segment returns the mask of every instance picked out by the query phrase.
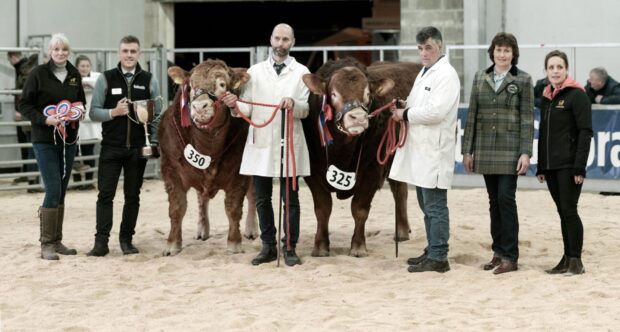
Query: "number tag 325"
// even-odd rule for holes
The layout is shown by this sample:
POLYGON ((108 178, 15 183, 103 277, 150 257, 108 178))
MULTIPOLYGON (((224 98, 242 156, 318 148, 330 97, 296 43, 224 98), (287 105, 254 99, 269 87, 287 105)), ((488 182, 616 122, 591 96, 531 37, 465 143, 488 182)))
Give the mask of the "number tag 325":
POLYGON ((333 187, 340 190, 349 190, 353 188, 355 184, 355 172, 346 172, 342 171, 335 166, 331 164, 328 168, 326 175, 326 178, 329 184, 333 187))
POLYGON ((191 144, 187 144, 184 150, 184 156, 187 162, 193 166, 199 169, 205 169, 209 166, 211 161, 211 157, 202 154, 197 151, 191 144))

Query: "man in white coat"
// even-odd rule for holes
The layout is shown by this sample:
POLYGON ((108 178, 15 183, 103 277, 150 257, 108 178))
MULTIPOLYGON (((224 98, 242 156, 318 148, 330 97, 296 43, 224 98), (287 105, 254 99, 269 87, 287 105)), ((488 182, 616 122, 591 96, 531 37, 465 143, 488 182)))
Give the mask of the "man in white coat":
MULTIPOLYGON (((248 71, 250 79, 241 95, 241 100, 267 104, 279 104, 279 109, 286 109, 292 112, 294 117, 293 124, 294 128, 293 139, 297 176, 310 176, 309 154, 300 119, 307 117, 309 110, 308 101, 309 91, 302 80, 302 76, 309 73, 308 68, 297 62, 289 53, 295 42, 293 28, 287 24, 279 24, 274 27, 271 37, 272 54, 268 59, 252 66, 248 71)), ((281 118, 278 114, 270 124, 262 128, 250 127, 242 159, 240 174, 253 176, 256 195, 256 205, 261 232, 262 248, 260 252, 252 261, 253 266, 277 260, 276 233, 272 203, 272 178, 279 178, 283 205, 286 197, 286 173, 280 179, 281 153, 280 141, 281 133, 281 118)), ((294 250, 299 237, 299 228, 300 212, 298 190, 292 190, 290 185, 293 179, 289 178, 289 216, 290 230, 286 231, 286 222, 284 222, 285 231, 290 237, 283 240, 285 244, 284 261, 289 267, 302 263, 294 250)), ((229 94, 222 99, 231 108, 237 105, 240 111, 251 118, 254 123, 263 124, 269 119, 274 109, 269 107, 237 103, 237 96, 229 94)), ((291 160, 287 165, 290 171, 293 165, 291 160)))
POLYGON ((407 99, 407 106, 403 109, 396 109, 393 113, 394 120, 404 120, 408 122, 409 135, 405 145, 396 152, 389 176, 392 179, 411 184, 416 186, 418 203, 423 212, 427 239, 427 245, 422 256, 408 259, 408 272, 422 272, 427 271, 444 272, 449 271, 450 267, 447 259, 449 232, 449 213, 447 205, 447 189, 450 188, 453 175, 455 158, 457 112, 460 94, 460 83, 457 73, 442 53, 442 35, 436 27, 425 27, 416 36, 420 57, 424 67, 416 79, 413 87, 407 99))

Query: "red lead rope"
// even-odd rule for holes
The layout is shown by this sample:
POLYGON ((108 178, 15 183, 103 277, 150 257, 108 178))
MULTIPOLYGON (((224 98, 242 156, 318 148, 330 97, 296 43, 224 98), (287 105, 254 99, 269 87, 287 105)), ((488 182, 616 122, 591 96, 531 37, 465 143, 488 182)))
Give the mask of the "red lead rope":
MULTIPOLYGON (((396 127, 397 121, 390 117, 386 129, 378 147, 376 156, 377 162, 381 165, 385 165, 390 157, 394 154, 397 148, 403 147, 407 137, 407 126, 406 122, 402 120, 397 122, 400 125, 400 132, 397 140, 396 127), (383 159, 381 155, 385 144, 385 149, 383 159)), ((377 116, 386 109, 394 110, 396 102, 392 101, 371 113, 371 117, 377 116)))
MULTIPOLYGON (((293 141, 294 133, 293 112, 288 109, 287 116, 287 120, 288 124, 286 128, 286 135, 288 142, 287 146, 286 165, 287 189, 288 192, 289 162, 289 156, 291 156, 290 162, 292 163, 292 174, 293 190, 297 190, 296 167, 295 154, 293 141)), ((274 109, 271 116, 265 123, 259 124, 255 123, 248 117, 241 112, 236 104, 233 110, 236 114, 242 118, 252 126, 256 128, 263 128, 272 122, 279 110, 278 105, 253 102, 238 99, 237 102, 245 103, 245 104, 268 107, 273 107, 274 109)), ((221 100, 224 96, 223 94, 219 99, 221 100)))

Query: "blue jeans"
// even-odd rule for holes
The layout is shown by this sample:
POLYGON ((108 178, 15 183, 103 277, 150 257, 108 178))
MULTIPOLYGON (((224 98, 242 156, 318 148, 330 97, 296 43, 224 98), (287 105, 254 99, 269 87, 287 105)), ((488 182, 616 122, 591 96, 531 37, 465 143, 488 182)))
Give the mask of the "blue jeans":
MULTIPOLYGON (((276 245, 276 230, 272 202, 273 178, 269 177, 253 176, 253 180, 255 188, 257 213, 259 218, 259 224, 261 232, 261 241, 267 245, 276 245)), ((290 214, 289 218, 290 230, 290 242, 291 248, 295 248, 299 238, 300 220, 300 209, 298 191, 292 190, 292 178, 289 178, 290 191, 289 192, 289 202, 290 214)), ((282 204, 285 204, 286 194, 286 178, 280 178, 280 184, 282 199, 282 204)), ((286 245, 286 235, 287 231, 286 220, 286 208, 284 208, 284 215, 282 219, 285 234, 282 241, 286 245)))
POLYGON ((60 205, 64 204, 64 200, 72 169, 72 166, 77 148, 77 144, 69 145, 57 145, 45 143, 34 143, 33 148, 45 190, 45 195, 42 207, 47 208, 56 208, 60 205))
POLYGON ((428 188, 416 187, 417 198, 420 208, 424 214, 424 218, 427 241, 428 258, 437 261, 447 261, 449 233, 449 211, 447 205, 447 190, 436 188, 430 189, 428 188))
POLYGON ((491 234, 493 240, 492 247, 495 256, 509 260, 513 262, 517 262, 519 257, 518 238, 519 226, 517 208, 515 197, 518 175, 484 175, 484 178, 489 199, 491 224, 490 226, 491 234))

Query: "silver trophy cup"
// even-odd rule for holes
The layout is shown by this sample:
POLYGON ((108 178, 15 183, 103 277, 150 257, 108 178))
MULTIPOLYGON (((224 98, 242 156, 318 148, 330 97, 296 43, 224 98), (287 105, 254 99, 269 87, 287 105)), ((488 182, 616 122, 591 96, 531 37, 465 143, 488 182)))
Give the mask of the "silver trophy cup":
POLYGON ((145 145, 142 149, 142 156, 147 158, 153 155, 153 153, 149 139, 148 124, 153 121, 154 104, 154 100, 140 100, 138 101, 133 101, 134 111, 139 122, 144 125, 145 137, 145 145))

